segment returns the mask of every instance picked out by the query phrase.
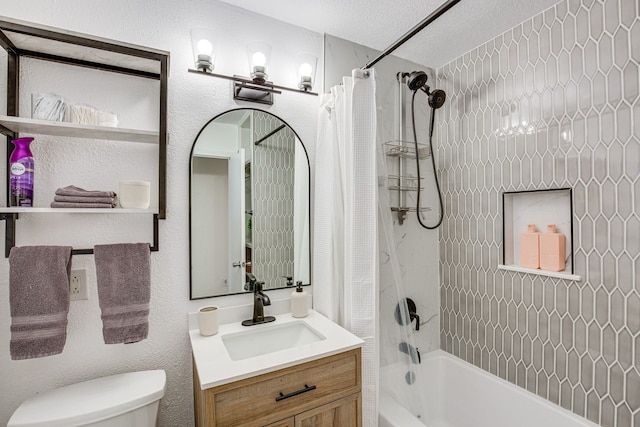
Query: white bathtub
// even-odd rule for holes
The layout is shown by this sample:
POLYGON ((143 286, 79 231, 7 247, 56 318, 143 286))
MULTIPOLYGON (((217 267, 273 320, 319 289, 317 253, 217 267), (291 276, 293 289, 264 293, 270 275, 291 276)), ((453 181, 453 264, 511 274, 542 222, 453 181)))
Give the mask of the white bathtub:
POLYGON ((381 384, 388 380, 395 387, 408 388, 409 393, 417 394, 415 388, 418 384, 422 389, 422 402, 411 412, 382 390, 380 398, 379 427, 462 427, 597 427, 597 425, 527 391, 441 350, 423 355, 421 364, 412 367, 421 371, 415 384, 409 385, 405 382, 406 366, 398 366, 386 367, 381 370, 381 384))

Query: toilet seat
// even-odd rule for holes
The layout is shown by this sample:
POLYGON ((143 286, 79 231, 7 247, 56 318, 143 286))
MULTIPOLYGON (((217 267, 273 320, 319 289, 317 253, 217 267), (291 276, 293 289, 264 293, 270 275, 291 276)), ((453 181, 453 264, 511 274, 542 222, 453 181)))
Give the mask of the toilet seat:
POLYGON ((163 397, 166 383, 166 375, 164 370, 150 370, 115 375, 99 378, 36 394, 22 403, 14 413, 8 422, 7 427, 64 427, 90 424, 131 411, 159 400, 163 397))

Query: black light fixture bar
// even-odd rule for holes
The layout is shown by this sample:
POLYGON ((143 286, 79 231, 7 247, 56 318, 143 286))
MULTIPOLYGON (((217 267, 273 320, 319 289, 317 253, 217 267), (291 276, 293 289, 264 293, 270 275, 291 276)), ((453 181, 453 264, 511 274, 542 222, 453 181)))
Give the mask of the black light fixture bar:
POLYGON ((261 84, 235 81, 234 84, 234 99, 243 101, 254 102, 269 105, 273 105, 273 93, 281 94, 281 91, 273 89, 271 85, 267 82, 261 84))
POLYGON ((256 86, 256 91, 258 86, 267 91, 274 93, 282 93, 279 91, 283 90, 315 96, 318 96, 318 93, 298 89, 284 86, 276 85, 271 82, 260 83, 248 78, 243 77, 239 76, 232 76, 214 73, 211 73, 194 69, 188 69, 189 72, 197 74, 205 75, 213 77, 221 78, 241 83, 248 83, 256 86))

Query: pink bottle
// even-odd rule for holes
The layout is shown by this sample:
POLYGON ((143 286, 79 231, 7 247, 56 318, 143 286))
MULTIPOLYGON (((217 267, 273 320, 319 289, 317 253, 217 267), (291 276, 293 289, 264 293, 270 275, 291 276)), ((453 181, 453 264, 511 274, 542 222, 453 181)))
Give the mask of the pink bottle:
POLYGON ((564 234, 556 232, 556 228, 555 224, 548 224, 547 233, 540 234, 540 268, 549 271, 564 271, 565 267, 565 243, 566 239, 564 234))
POLYGON ((536 228, 535 224, 528 224, 528 232, 520 234, 520 265, 525 268, 538 269, 540 265, 539 239, 540 233, 536 232, 536 228))

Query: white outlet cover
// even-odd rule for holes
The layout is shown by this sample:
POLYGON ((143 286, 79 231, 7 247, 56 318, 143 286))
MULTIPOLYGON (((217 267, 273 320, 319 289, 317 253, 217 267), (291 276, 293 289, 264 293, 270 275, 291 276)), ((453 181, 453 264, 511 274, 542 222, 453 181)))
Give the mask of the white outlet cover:
POLYGON ((71 270, 70 279, 70 301, 83 300, 88 300, 88 293, 86 275, 86 269, 79 269, 77 270, 71 270), (77 286, 75 283, 77 280, 77 286))

